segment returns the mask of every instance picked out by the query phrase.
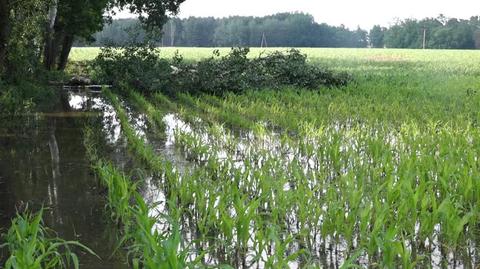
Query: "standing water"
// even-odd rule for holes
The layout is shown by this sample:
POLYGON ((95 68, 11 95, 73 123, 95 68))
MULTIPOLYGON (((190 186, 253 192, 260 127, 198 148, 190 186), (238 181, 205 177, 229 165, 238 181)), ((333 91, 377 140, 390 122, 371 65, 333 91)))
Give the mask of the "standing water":
MULTIPOLYGON (((83 129, 87 121, 97 121, 99 128, 104 128, 110 123, 109 129, 113 124, 109 118, 109 112, 102 98, 93 93, 78 93, 68 92, 61 103, 52 113, 26 115, 0 120, 0 233, 5 233, 11 225, 11 220, 17 212, 26 208, 36 210, 43 206, 47 209, 44 214, 45 225, 53 230, 61 239, 78 241, 93 250, 100 258, 79 252, 81 268, 127 268, 123 255, 117 254, 111 258, 113 252, 117 245, 119 233, 106 215, 104 193, 87 160, 83 143, 83 129)), ((115 161, 124 162, 123 157, 117 157, 115 161)), ((126 156, 113 151, 108 154, 126 156)), ((115 128, 111 132, 115 138, 115 128)), ((104 138, 111 141, 111 137, 104 138)))

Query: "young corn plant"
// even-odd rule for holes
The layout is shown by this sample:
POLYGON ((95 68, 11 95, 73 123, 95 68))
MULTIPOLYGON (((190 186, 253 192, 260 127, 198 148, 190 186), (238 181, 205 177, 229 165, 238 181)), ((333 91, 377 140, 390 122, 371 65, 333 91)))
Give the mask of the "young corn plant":
POLYGON ((146 100, 144 96, 130 89, 128 92, 129 99, 133 101, 137 107, 147 115, 147 118, 153 126, 154 126, 159 130, 155 133, 164 134, 165 126, 164 117, 165 113, 159 110, 152 104, 147 100, 146 100))
POLYGON ((12 221, 11 226, 8 231, 3 237, 6 243, 0 245, 0 248, 5 248, 9 256, 6 261, 5 265, 5 269, 46 269, 73 268, 77 269, 80 267, 78 256, 74 253, 74 248, 84 251, 92 255, 97 256, 92 250, 78 242, 74 241, 68 241, 52 236, 50 231, 44 226, 42 218, 44 209, 42 209, 37 213, 33 214, 26 211, 23 213, 17 213, 17 215, 12 221))

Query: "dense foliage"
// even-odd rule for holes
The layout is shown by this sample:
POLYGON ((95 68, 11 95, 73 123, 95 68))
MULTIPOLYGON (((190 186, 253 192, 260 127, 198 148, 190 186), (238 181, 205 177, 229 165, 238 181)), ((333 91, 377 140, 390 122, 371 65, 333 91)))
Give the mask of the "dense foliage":
POLYGON ((42 109, 49 110, 57 103, 51 100, 58 100, 55 98, 57 93, 55 90, 44 86, 43 82, 37 83, 29 81, 23 81, 13 85, 0 81, 0 115, 17 115, 30 112, 35 109, 42 109))
POLYGON ((105 22, 110 20, 114 10, 128 9, 138 15, 144 28, 152 31, 157 28, 161 28, 167 20, 169 15, 177 14, 180 4, 185 0, 80 0, 26 0, 20 1, 0 0, 0 113, 17 113, 31 107, 32 101, 42 94, 48 95, 50 91, 46 89, 51 81, 61 81, 62 77, 55 76, 56 74, 63 75, 61 71, 65 69, 74 40, 78 38, 90 40, 93 33, 101 30, 105 22), (41 91, 35 92, 28 89, 32 87, 41 91), (51 72, 57 69, 61 72, 51 72))
POLYGON ((107 47, 102 51, 93 64, 95 71, 96 79, 103 83, 118 85, 126 84, 142 92, 160 92, 172 94, 178 92, 203 93, 210 93, 216 95, 222 95, 228 92, 240 93, 248 89, 273 88, 279 88, 283 86, 293 86, 312 89, 322 86, 342 86, 347 84, 350 79, 348 75, 335 73, 307 62, 307 56, 294 48, 284 53, 278 51, 250 59, 248 56, 249 48, 234 48, 226 56, 221 56, 219 51, 214 51, 213 56, 193 63, 184 61, 182 57, 177 55, 170 61, 160 58, 158 51, 153 47, 126 47, 122 49, 107 47))
POLYGON ((170 65, 168 61, 160 58, 158 50, 151 46, 128 46, 121 49, 116 49, 112 47, 105 47, 93 63, 93 77, 98 83, 111 84, 118 86, 125 83, 141 91, 146 92, 156 89, 166 89, 171 71, 170 65))
POLYGON ((143 26, 147 29, 161 28, 168 19, 168 15, 176 15, 180 5, 185 0, 103 0, 99 1, 85 0, 78 1, 66 0, 32 0, 18 1, 0 0, 0 77, 12 78, 12 73, 32 73, 37 65, 42 62, 47 70, 64 69, 75 38, 91 39, 92 34, 101 30, 105 22, 110 19, 116 9, 128 9, 133 13, 137 14, 143 26))
MULTIPOLYGON (((23 79, 34 76, 39 66, 40 53, 43 42, 43 24, 46 19, 46 15, 43 10, 45 2, 41 0, 30 0, 26 1, 14 1, 8 4, 9 13, 5 15, 5 6, 0 6, 0 78, 12 80, 23 79)), ((1 3, 6 0, 0 0, 1 3)))

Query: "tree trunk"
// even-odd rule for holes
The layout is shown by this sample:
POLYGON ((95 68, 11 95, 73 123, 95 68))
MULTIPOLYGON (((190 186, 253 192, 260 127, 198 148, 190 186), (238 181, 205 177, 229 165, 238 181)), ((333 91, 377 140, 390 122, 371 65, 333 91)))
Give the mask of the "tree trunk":
POLYGON ((74 36, 69 34, 67 34, 64 38, 62 46, 61 54, 60 55, 58 65, 58 70, 59 70, 63 71, 65 68, 67 64, 68 59, 71 49, 73 45, 74 40, 74 36))
POLYGON ((48 17, 48 23, 46 27, 45 39, 44 60, 45 67, 48 71, 54 69, 55 65, 55 44, 54 40, 55 34, 55 21, 57 16, 58 4, 58 0, 54 0, 49 8, 48 17))
POLYGON ((171 47, 174 47, 175 41, 175 40, 176 24, 174 28, 174 19, 171 19, 170 22, 170 26, 171 42, 171 47))
POLYGON ((10 16, 9 11, 10 13, 9 4, 9 0, 0 0, 0 76, 5 70, 5 63, 7 51, 7 45, 9 37, 10 27, 10 16))

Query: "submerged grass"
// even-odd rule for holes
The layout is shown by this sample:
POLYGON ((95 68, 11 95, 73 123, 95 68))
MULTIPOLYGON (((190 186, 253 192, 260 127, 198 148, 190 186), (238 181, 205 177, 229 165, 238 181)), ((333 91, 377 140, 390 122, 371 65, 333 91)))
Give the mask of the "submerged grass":
MULTIPOLYGON (((129 118, 127 113, 120 102, 119 98, 108 89, 104 89, 103 91, 106 96, 111 103, 115 110, 116 114, 119 119, 122 129, 123 133, 127 140, 129 149, 137 155, 141 161, 145 163, 158 173, 163 174, 164 170, 164 160, 155 154, 154 150, 150 146, 146 145, 143 139, 137 135, 136 131, 129 123, 129 118)), ((156 110, 149 114, 150 118, 154 117, 160 113, 156 110)))
POLYGON ((152 125, 158 129, 157 133, 164 134, 165 128, 164 115, 165 117, 165 111, 161 111, 155 108, 153 104, 152 104, 147 100, 140 94, 132 90, 129 90, 128 95, 129 99, 132 100, 139 109, 141 111, 148 115, 148 119, 152 125))

